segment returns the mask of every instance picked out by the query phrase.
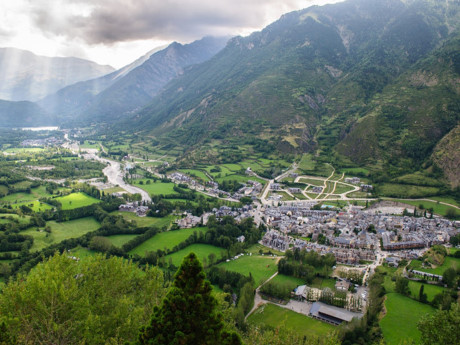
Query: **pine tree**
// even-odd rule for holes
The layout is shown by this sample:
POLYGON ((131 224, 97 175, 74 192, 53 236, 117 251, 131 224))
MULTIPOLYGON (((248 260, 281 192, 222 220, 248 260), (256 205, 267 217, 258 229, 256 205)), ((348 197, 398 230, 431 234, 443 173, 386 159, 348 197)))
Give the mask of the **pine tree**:
POLYGON ((210 282, 205 279, 205 274, 201 264, 194 253, 190 253, 183 261, 174 278, 173 286, 164 299, 160 308, 155 307, 150 325, 141 330, 138 344, 177 345, 211 345, 216 344, 237 345, 242 344, 240 338, 236 333, 226 331, 220 314, 216 311, 217 301, 211 294, 212 290, 210 282))

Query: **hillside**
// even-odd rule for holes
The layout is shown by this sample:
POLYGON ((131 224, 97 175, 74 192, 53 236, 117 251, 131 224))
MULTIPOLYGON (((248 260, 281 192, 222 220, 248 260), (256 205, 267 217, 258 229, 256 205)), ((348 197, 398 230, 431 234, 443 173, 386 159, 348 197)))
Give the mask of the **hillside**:
POLYGON ((15 101, 35 101, 55 92, 60 89, 68 85, 81 81, 96 78, 114 71, 111 66, 103 66, 87 60, 70 57, 48 57, 36 55, 28 51, 12 48, 0 48, 0 73, 2 77, 2 82, 0 86, 0 99, 15 101))
POLYGON ((56 125, 56 119, 48 114, 42 109, 34 103, 26 101, 15 102, 0 100, 0 127, 32 127, 39 126, 56 125))
POLYGON ((443 3, 427 0, 408 1, 380 0, 353 0, 333 5, 317 6, 287 14, 263 30, 246 37, 234 37, 222 51, 209 61, 189 69, 181 76, 175 79, 146 107, 119 128, 147 131, 163 141, 203 150, 203 144, 214 141, 231 143, 233 138, 239 138, 238 143, 257 139, 274 146, 279 152, 292 153, 313 152, 341 165, 366 165, 375 170, 385 170, 389 164, 394 167, 391 176, 401 174, 405 168, 418 169, 427 164, 435 144, 458 123, 458 79, 456 70, 458 55, 459 3, 443 3), (420 146, 417 142, 419 135, 422 139, 420 146))

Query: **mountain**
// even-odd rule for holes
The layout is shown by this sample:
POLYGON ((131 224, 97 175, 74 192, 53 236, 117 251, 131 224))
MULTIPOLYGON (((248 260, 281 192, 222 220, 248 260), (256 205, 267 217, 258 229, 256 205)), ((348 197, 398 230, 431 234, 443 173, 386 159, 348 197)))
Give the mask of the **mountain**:
POLYGON ((48 114, 35 103, 27 101, 19 101, 17 102, 0 100, 0 127, 31 127, 52 125, 52 126, 56 125, 56 118, 48 114))
POLYGON ((95 96, 115 83, 119 79, 123 77, 133 70, 141 65, 149 59, 151 55, 165 48, 166 47, 161 47, 152 50, 136 60, 120 69, 100 77, 76 83, 65 87, 37 102, 42 107, 52 114, 57 114, 62 117, 74 115, 88 107, 95 96))
POLYGON ((236 37, 230 40, 226 47, 209 61, 189 68, 184 74, 171 81, 151 103, 130 119, 114 127, 144 132, 157 137, 160 142, 182 146, 202 157, 212 157, 212 141, 241 144, 255 142, 262 143, 259 147, 274 147, 278 152, 291 153, 311 152, 340 166, 366 166, 375 171, 384 171, 381 178, 392 178, 410 170, 429 169, 432 163, 430 156, 439 140, 458 124, 460 87, 458 83, 460 8, 459 2, 425 0, 351 0, 333 5, 317 6, 286 14, 263 30, 246 37, 236 37))
POLYGON ((68 120, 79 123, 87 121, 97 122, 117 119, 149 103, 152 99, 170 80, 183 73, 184 68, 208 60, 226 45, 227 38, 206 37, 200 40, 184 45, 174 42, 164 49, 154 52, 148 59, 142 58, 127 68, 122 69, 101 78, 76 84, 63 89, 38 103, 49 112, 59 115, 65 114, 68 120))
POLYGON ((0 48, 0 74, 2 77, 2 82, 0 85, 0 99, 16 101, 28 100, 29 101, 35 101, 68 85, 84 80, 91 79, 104 75, 115 70, 109 66, 103 66, 87 60, 70 57, 48 57, 36 55, 28 51, 12 48, 0 48))

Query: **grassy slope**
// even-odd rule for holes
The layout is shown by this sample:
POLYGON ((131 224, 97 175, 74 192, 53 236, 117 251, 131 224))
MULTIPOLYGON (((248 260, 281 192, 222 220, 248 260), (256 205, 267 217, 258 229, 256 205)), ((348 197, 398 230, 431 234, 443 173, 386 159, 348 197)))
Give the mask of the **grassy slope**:
POLYGON ((219 264, 219 266, 231 271, 237 272, 247 276, 251 273, 254 279, 256 286, 260 285, 277 271, 277 263, 276 258, 263 256, 246 256, 241 257, 236 260, 219 264))
POLYGON ((283 327, 294 330, 301 335, 307 335, 314 334, 319 336, 328 334, 337 329, 333 326, 309 317, 272 304, 266 304, 256 310, 248 319, 249 323, 261 326, 266 325, 273 327, 283 327))
POLYGON ((175 266, 179 266, 185 256, 192 252, 194 252, 197 256, 200 261, 203 261, 203 258, 208 258, 209 254, 213 253, 219 258, 221 257, 221 253, 226 251, 225 249, 210 245, 206 244, 193 244, 175 253, 169 255, 165 257, 166 259, 166 263, 168 263, 170 257, 175 266))
POLYGON ((52 244, 61 242, 66 239, 77 238, 91 231, 97 230, 100 226, 98 221, 91 217, 87 217, 60 223, 53 221, 46 222, 51 228, 51 235, 43 231, 41 232, 36 231, 36 228, 30 228, 21 232, 21 234, 30 235, 34 238, 34 243, 31 249, 33 251, 40 250, 52 244))
POLYGON ((101 202, 101 201, 88 195, 84 193, 79 192, 77 193, 72 193, 63 197, 59 197, 55 199, 60 202, 62 205, 62 210, 67 210, 88 206, 97 203, 101 202))
POLYGON ((413 300, 396 293, 388 293, 387 298, 385 302, 386 314, 380 322, 380 324, 385 340, 388 345, 395 345, 400 344, 403 339, 413 339, 417 344, 420 340, 420 333, 417 328, 417 322, 424 314, 435 312, 432 307, 413 300))
POLYGON ((149 239, 130 251, 130 254, 134 254, 143 255, 148 251, 154 251, 167 249, 171 249, 175 246, 184 241, 193 234, 194 231, 200 232, 204 232, 208 229, 202 226, 201 228, 185 229, 164 232, 160 233, 149 239))

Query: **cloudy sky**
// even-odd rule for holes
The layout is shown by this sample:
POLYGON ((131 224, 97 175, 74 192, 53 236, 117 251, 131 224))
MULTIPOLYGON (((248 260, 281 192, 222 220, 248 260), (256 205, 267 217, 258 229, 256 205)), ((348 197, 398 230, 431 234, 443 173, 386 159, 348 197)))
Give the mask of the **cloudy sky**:
POLYGON ((13 47, 29 50, 39 55, 54 56, 73 56, 90 59, 101 64, 108 64, 118 68, 127 64, 154 48, 175 41, 187 43, 207 35, 247 35, 264 27, 277 19, 284 13, 316 5, 337 2, 341 0, 0 0, 0 47, 13 47))

